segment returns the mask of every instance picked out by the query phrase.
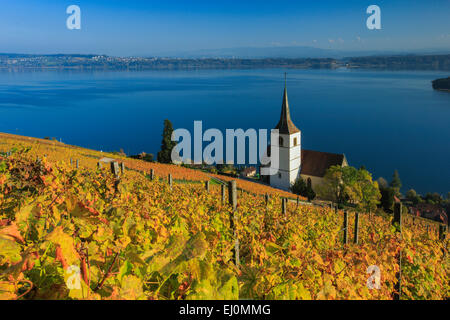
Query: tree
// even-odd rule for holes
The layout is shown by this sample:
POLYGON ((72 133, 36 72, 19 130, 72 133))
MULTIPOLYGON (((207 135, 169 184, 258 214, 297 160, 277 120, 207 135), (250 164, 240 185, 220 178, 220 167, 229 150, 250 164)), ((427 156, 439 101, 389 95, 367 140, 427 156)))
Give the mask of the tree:
POLYGON ((360 199, 358 202, 358 208, 366 212, 370 212, 376 210, 377 205, 380 201, 381 197, 381 192, 380 194, 378 183, 372 180, 372 175, 368 171, 364 169, 360 169, 358 172, 358 178, 356 186, 359 190, 360 199))
POLYGON ((131 158, 138 159, 149 162, 153 162, 154 158, 153 154, 148 154, 144 152, 141 152, 143 153, 137 155, 133 155, 129 156, 131 158))
POLYGON ((427 193, 424 198, 424 199, 427 203, 434 204, 441 204, 443 201, 442 196, 438 193, 427 193))
POLYGON ((406 194, 406 198, 409 200, 411 200, 417 196, 417 194, 415 190, 413 189, 411 189, 407 191, 406 194))
POLYGON ((153 162, 154 158, 153 154, 149 153, 151 154, 144 153, 142 158, 143 160, 149 162, 153 162))
POLYGON ((367 211, 373 210, 379 202, 381 195, 379 190, 378 183, 373 181, 370 173, 364 169, 359 169, 349 166, 342 167, 340 166, 332 166, 327 171, 325 175, 323 184, 318 187, 319 195, 324 198, 332 200, 340 205, 344 205, 348 203, 356 204, 359 209, 367 211))
POLYGON ((381 205, 384 210, 385 211, 390 212, 392 209, 394 202, 394 197, 396 192, 395 189, 394 189, 390 187, 384 188, 385 187, 380 187, 379 191, 380 191, 381 196, 380 203, 381 201, 381 205))
POLYGON ((339 204, 344 204, 346 201, 346 197, 345 190, 346 186, 349 182, 349 180, 345 174, 344 169, 340 166, 332 166, 327 169, 326 173, 323 179, 323 183, 318 186, 318 193, 320 197, 331 200, 339 204))
POLYGON ((161 150, 158 152, 157 157, 158 162, 165 163, 171 163, 172 161, 171 157, 172 149, 176 146, 176 142, 175 142, 171 140, 173 129, 172 123, 168 120, 166 120, 168 119, 164 120, 164 127, 163 131, 162 138, 161 150))
POLYGON ((379 187, 380 188, 388 188, 388 182, 382 177, 381 177, 377 180, 379 187))
POLYGON ((421 202, 422 202, 422 198, 417 193, 414 189, 411 189, 406 192, 406 198, 410 201, 415 205, 416 205, 421 202))
POLYGON ((312 188, 312 187, 309 179, 307 184, 301 177, 298 177, 294 183, 291 187, 291 191, 295 194, 300 195, 307 198, 309 202, 310 201, 313 200, 316 196, 316 194, 312 188))
POLYGON ((391 181, 390 183, 390 187, 392 188, 396 191, 396 195, 400 195, 400 190, 402 186, 401 180, 400 179, 399 174, 397 170, 395 170, 391 181))

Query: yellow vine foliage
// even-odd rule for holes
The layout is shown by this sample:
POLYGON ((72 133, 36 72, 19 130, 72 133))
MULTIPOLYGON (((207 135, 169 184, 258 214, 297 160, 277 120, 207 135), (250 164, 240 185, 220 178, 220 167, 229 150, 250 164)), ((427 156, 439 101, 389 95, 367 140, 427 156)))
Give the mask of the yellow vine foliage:
MULTIPOLYGON (((222 175, 215 174, 211 174, 210 176, 219 180, 227 182, 232 181, 236 181, 237 188, 250 193, 258 195, 263 195, 267 194, 271 196, 279 196, 292 199, 296 199, 298 195, 278 189, 270 187, 270 186, 253 182, 241 179, 234 178, 222 175)), ((305 197, 300 196, 299 199, 302 200, 306 200, 305 197)))
MULTIPOLYGON (((18 149, 9 157, 0 157, 0 299, 379 299, 392 299, 399 269, 398 256, 402 255, 402 299, 448 299, 450 294, 449 281, 448 237, 443 241, 419 223, 413 224, 405 217, 402 234, 397 234, 388 217, 360 214, 359 244, 342 244, 343 213, 325 208, 289 203, 285 216, 281 211, 281 198, 275 193, 267 205, 262 195, 239 194, 237 211, 233 213, 229 205, 222 202, 220 186, 212 185, 209 193, 199 184, 175 183, 171 189, 165 180, 151 180, 136 170, 126 170, 118 184, 108 170, 96 168, 96 162, 76 169, 68 163, 64 147, 49 144, 46 158, 33 149, 18 149), (379 289, 371 289, 366 285, 370 276, 366 271, 371 265, 379 266, 381 279, 379 289), (240 266, 236 267, 234 258, 235 234, 239 242, 240 266), (234 214, 234 229, 229 225, 234 214)), ((352 235, 354 214, 350 213, 349 235, 352 235)), ((88 162, 88 156, 81 160, 88 162)))

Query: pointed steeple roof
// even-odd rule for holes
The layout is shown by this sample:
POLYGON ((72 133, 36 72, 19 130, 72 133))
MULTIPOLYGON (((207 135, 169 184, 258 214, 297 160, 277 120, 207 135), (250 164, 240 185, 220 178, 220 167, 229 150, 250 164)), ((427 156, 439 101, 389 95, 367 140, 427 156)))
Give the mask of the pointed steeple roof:
POLYGON ((291 119, 287 94, 286 79, 286 73, 285 75, 285 83, 284 94, 283 98, 281 114, 280 119, 276 127, 274 128, 279 130, 279 134, 289 134, 289 135, 294 133, 301 132, 300 131, 294 124, 291 119))

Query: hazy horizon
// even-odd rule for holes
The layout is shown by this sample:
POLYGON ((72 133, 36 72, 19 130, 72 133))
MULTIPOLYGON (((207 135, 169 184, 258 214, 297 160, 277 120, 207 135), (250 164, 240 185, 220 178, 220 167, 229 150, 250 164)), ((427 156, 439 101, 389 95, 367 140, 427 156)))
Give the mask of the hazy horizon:
MULTIPOLYGON (((0 51, 0 54, 5 55, 21 54, 26 55, 97 55, 104 55, 114 57, 140 57, 144 58, 149 57, 166 57, 181 58, 200 55, 201 53, 205 52, 211 55, 215 52, 225 52, 233 50, 267 50, 276 49, 280 50, 299 49, 303 49, 320 50, 324 52, 330 52, 330 56, 324 56, 324 58, 334 58, 338 52, 342 57, 347 53, 366 55, 396 55, 407 55, 411 54, 415 55, 438 54, 450 54, 450 49, 442 48, 425 48, 414 50, 342 50, 324 49, 312 46, 288 46, 272 47, 256 46, 254 47, 234 47, 211 49, 205 48, 194 50, 173 50, 156 52, 152 54, 126 55, 111 55, 100 52, 70 52, 72 51, 64 52, 60 51, 48 52, 29 52, 7 51, 0 51)), ((289 58, 284 56, 279 56, 279 58, 289 58)))

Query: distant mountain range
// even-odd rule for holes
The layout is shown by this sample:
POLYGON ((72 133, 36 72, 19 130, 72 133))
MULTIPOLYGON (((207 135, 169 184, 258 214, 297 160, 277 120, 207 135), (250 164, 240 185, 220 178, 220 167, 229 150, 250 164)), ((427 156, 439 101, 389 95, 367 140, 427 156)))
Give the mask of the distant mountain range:
POLYGON ((270 47, 240 47, 234 48, 212 49, 185 51, 169 51, 156 53, 148 56, 179 58, 233 58, 250 59, 273 58, 328 58, 341 59, 347 57, 357 57, 368 56, 418 54, 450 54, 450 49, 428 49, 409 51, 366 50, 356 51, 350 51, 330 49, 326 49, 304 46, 274 46, 270 47))

